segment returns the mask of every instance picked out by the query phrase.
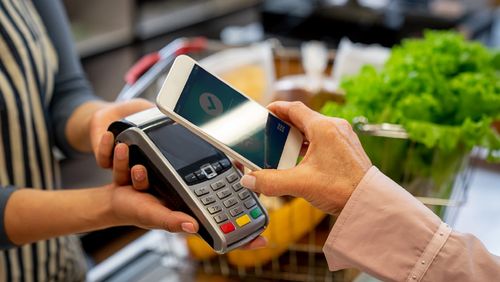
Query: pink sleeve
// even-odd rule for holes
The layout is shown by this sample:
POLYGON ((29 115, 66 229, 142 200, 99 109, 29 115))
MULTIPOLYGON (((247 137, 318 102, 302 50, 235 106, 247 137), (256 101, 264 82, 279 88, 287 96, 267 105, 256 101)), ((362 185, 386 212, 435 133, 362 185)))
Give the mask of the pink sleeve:
POLYGON ((500 277, 500 258, 489 253, 477 238, 470 235, 455 232, 438 217, 404 189, 380 172, 376 167, 372 167, 364 177, 350 198, 331 231, 323 249, 331 271, 347 268, 357 268, 380 279, 391 281, 486 281, 500 277))

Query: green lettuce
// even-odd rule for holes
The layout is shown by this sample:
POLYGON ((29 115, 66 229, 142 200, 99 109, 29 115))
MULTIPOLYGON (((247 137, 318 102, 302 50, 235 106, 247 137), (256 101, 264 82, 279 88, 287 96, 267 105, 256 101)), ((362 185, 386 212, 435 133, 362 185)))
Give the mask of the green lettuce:
POLYGON ((346 93, 346 103, 342 106, 329 101, 322 109, 322 113, 333 116, 339 116, 351 121, 357 117, 363 116, 371 123, 393 123, 403 125, 412 141, 422 144, 429 148, 437 148, 447 151, 452 151, 461 146, 469 148, 478 145, 483 146, 493 151, 500 149, 500 136, 491 126, 492 121, 500 118, 500 52, 490 50, 479 43, 466 41, 459 33, 444 31, 427 31, 422 39, 406 39, 400 45, 393 48, 390 57, 381 71, 376 71, 372 66, 364 66, 357 75, 344 79, 341 84, 346 93))

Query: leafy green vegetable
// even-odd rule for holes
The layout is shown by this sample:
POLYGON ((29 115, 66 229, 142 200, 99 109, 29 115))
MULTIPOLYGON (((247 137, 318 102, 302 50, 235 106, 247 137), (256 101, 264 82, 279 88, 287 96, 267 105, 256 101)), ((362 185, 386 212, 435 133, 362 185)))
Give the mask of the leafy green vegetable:
POLYGON ((327 115, 340 116, 352 121, 355 117, 364 116, 372 123, 389 122, 403 125, 407 131, 411 140, 423 144, 429 148, 437 148, 447 151, 451 151, 461 146, 471 147, 475 145, 481 145, 493 150, 500 149, 500 137, 491 127, 492 120, 500 119, 500 51, 491 51, 479 43, 466 41, 461 35, 453 32, 427 31, 422 39, 410 39, 403 41, 401 45, 394 48, 389 59, 382 70, 378 73, 372 66, 365 66, 358 75, 343 80, 341 87, 346 91, 346 104, 341 106, 332 102, 328 103, 323 107, 322 112, 327 115))

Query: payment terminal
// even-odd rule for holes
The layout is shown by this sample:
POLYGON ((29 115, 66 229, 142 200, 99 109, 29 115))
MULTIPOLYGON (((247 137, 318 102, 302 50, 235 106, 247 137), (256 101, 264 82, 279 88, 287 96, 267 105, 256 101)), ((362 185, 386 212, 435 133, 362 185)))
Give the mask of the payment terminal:
POLYGON ((264 231, 268 223, 268 214, 254 193, 240 185, 241 174, 223 153, 199 137, 167 117, 156 108, 152 108, 132 115, 120 121, 114 122, 109 129, 115 135, 115 141, 127 144, 129 148, 130 167, 140 163, 147 168, 148 172, 151 193, 163 200, 169 208, 187 213, 195 218, 199 224, 199 234, 217 253, 224 253, 248 243, 264 231))

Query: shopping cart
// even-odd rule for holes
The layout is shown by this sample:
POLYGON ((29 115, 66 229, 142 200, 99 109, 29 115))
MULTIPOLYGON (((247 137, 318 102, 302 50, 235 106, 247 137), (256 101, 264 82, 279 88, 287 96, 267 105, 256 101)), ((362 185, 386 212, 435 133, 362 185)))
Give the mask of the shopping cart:
MULTIPOLYGON (((236 250, 225 255, 216 255, 203 241, 195 237, 187 237, 187 245, 195 262, 198 280, 208 280, 213 276, 219 277, 221 281, 243 280, 248 281, 352 281, 357 274, 355 270, 330 272, 322 251, 322 247, 335 221, 334 217, 317 210, 301 199, 281 198, 277 200, 262 199, 264 203, 270 211, 271 222, 265 234, 270 242, 269 246, 263 250, 247 251, 236 250)), ((171 66, 175 56, 188 53, 198 58, 224 50, 229 48, 216 41, 212 41, 201 38, 183 38, 174 41, 158 52, 144 56, 126 75, 126 85, 117 99, 126 100, 138 97, 153 99, 161 86, 161 82, 171 66)), ((426 191, 417 191, 415 196, 449 222, 453 222, 459 208, 465 201, 471 173, 471 169, 467 164, 467 153, 453 160, 453 166, 448 177, 441 186, 445 187, 437 192, 435 187, 426 184, 426 191)), ((370 156, 381 170, 391 175, 391 165, 395 158, 411 158, 419 146, 409 141, 404 129, 397 125, 371 125, 361 120, 355 126, 364 145, 381 146, 380 151, 396 148, 406 148, 406 150, 395 151, 393 155, 389 154, 370 156)), ((297 70, 295 66, 300 60, 300 52, 296 49, 285 48, 273 39, 270 44, 274 58, 272 60, 278 77, 297 70)), ((411 183, 414 178, 409 167, 401 166, 398 176, 401 184, 411 183)), ((436 151, 431 165, 442 165, 440 152, 436 151)), ((333 60, 335 52, 331 50, 329 59, 333 60)))
POLYGON ((471 153, 466 147, 460 147, 452 151, 444 151, 438 148, 428 148, 424 145, 409 140, 407 132, 402 126, 394 124, 369 124, 365 118, 357 118, 354 123, 354 128, 357 132, 363 145, 374 165, 391 178, 406 189, 450 225, 454 224, 460 208, 467 201, 467 194, 473 172, 473 166, 469 165, 471 153))

